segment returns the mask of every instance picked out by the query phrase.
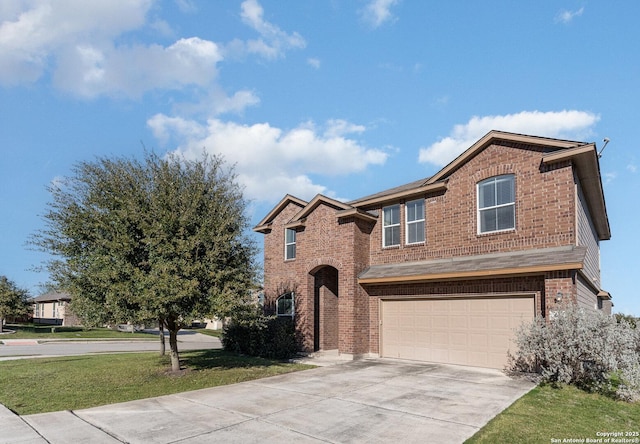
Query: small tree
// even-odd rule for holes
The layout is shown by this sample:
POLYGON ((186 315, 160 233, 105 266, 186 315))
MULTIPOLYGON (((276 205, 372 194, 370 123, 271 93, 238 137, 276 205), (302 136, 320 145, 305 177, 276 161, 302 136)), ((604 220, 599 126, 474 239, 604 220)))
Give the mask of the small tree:
POLYGON ((18 317, 28 313, 30 305, 28 301, 28 292, 25 290, 20 288, 5 276, 0 276, 0 333, 3 333, 3 327, 6 317, 13 316, 18 317))
POLYGON ((49 263, 49 269, 56 283, 73 294, 73 310, 81 319, 95 322, 162 322, 169 332, 172 370, 180 370, 177 340, 177 332, 197 317, 227 316, 237 304, 243 304, 255 274, 254 262, 255 242, 247 235, 248 220, 245 214, 246 204, 233 174, 220 157, 205 157, 199 161, 187 161, 176 156, 161 157, 148 153, 142 162, 130 159, 99 159, 95 162, 82 162, 75 167, 73 176, 60 186, 50 188, 53 200, 44 216, 48 227, 33 237, 33 243, 54 255, 55 259, 49 263))

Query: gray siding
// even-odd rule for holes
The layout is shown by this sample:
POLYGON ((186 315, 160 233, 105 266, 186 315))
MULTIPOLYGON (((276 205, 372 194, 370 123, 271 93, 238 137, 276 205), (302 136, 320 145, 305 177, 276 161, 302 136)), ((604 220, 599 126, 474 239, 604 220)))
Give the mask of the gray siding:
POLYGON ((597 295, 587 283, 582 275, 578 274, 576 282, 577 286, 577 298, 578 306, 582 307, 586 309, 597 309, 598 307, 597 295))
POLYGON ((600 264, 599 241, 583 194, 581 185, 576 176, 577 192, 577 244, 581 246, 586 246, 587 248, 583 272, 593 285, 599 289, 601 284, 600 279, 600 264))

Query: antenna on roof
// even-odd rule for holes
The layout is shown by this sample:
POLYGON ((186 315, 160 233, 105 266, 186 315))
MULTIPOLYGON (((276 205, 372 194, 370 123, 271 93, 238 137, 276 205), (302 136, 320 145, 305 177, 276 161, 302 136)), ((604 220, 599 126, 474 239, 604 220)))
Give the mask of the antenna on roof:
POLYGON ((602 157, 602 153, 610 141, 610 139, 606 137, 603 140, 604 143, 602 148, 601 149, 598 153, 598 158, 600 158, 602 157))

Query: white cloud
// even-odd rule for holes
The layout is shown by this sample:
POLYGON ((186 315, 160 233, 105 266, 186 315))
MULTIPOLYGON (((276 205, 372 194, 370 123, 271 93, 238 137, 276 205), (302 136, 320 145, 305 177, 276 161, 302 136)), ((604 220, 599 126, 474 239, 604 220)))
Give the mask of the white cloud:
POLYGON ((361 171, 372 165, 384 164, 388 154, 381 150, 368 148, 351 138, 346 138, 345 134, 363 132, 364 127, 340 120, 329 121, 323 131, 318 131, 312 123, 305 123, 286 131, 266 123, 244 125, 210 118, 206 124, 180 118, 159 114, 149 119, 148 124, 156 137, 163 141, 174 140, 178 146, 178 152, 190 159, 199 157, 204 150, 211 153, 222 154, 227 161, 235 165, 239 180, 246 188, 247 197, 261 201, 274 202, 289 192, 302 198, 309 198, 318 193, 331 193, 323 186, 312 182, 311 175, 329 176, 334 175, 345 175, 361 171))
POLYGON ((90 2, 83 0, 44 0, 36 2, 19 2, 20 10, 13 9, 0 24, 0 83, 9 85, 36 81, 43 75, 50 62, 50 58, 63 48, 85 43, 110 41, 113 37, 142 26, 145 21, 145 16, 151 5, 151 0, 136 0, 115 2, 110 0, 97 0, 90 2))
MULTIPOLYGON (((170 36, 174 32, 166 21, 156 18, 147 19, 155 0, 41 0, 37 1, 10 2, 10 7, 0 2, 0 85, 10 86, 36 82, 50 74, 55 87, 74 95, 85 98, 104 96, 137 98, 151 90, 183 90, 190 86, 200 96, 216 85, 219 63, 225 59, 225 52, 236 49, 242 54, 254 54, 271 59, 281 57, 287 49, 305 47, 305 40, 297 33, 288 34, 276 26, 264 20, 262 6, 255 0, 248 0, 242 3, 241 16, 243 21, 259 33, 260 39, 245 41, 235 41, 227 47, 198 37, 182 38, 169 45, 149 43, 128 43, 133 32, 153 29, 157 35, 170 36)), ((238 112, 244 107, 257 103, 256 97, 245 91, 241 91, 213 106, 218 114, 227 110, 238 112)), ((191 0, 176 0, 179 8, 184 12, 193 12, 195 6, 191 0)))
POLYGON ((617 172, 607 172, 603 174, 605 184, 608 184, 614 181, 617 177, 617 172))
POLYGON ((637 171, 637 166, 634 164, 628 164, 627 166, 627 170, 628 170, 632 173, 636 173, 637 171))
POLYGON ((361 18, 374 28, 381 26, 385 22, 393 20, 394 16, 391 12, 391 7, 397 4, 400 0, 371 0, 361 12, 361 18))
POLYGON ((182 13, 193 13, 197 12, 198 8, 197 7, 192 0, 175 0, 175 2, 182 13))
POLYGON ((321 65, 321 61, 317 58, 308 58, 306 63, 316 69, 319 69, 321 65))
POLYGON ((590 133, 591 129, 600 119, 598 115, 588 112, 573 110, 564 110, 556 112, 524 111, 514 114, 478 117, 474 116, 465 124, 455 125, 450 135, 426 147, 419 149, 419 163, 429 163, 443 167, 491 130, 496 130, 556 138, 584 138, 590 133))
POLYGON ((275 25, 263 19, 264 10, 257 0, 245 0, 241 5, 241 15, 242 21, 260 34, 261 38, 256 40, 250 40, 241 45, 239 41, 235 41, 231 48, 238 50, 244 47, 245 52, 257 54, 268 59, 275 59, 284 55, 285 50, 297 48, 305 48, 306 42, 302 36, 296 32, 288 34, 275 25))
POLYGON ((179 89, 187 85, 206 87, 215 79, 217 73, 216 64, 223 59, 217 44, 194 37, 179 40, 170 46, 164 47, 158 45, 123 47, 79 45, 61 51, 59 57, 59 66, 54 75, 54 83, 58 88, 84 97, 91 98, 103 95, 123 95, 127 97, 136 97, 147 91, 155 89, 179 89))
POLYGON ((554 20, 557 23, 562 23, 567 24, 571 22, 574 18, 582 15, 584 11, 584 6, 579 9, 574 11, 567 10, 563 10, 559 11, 554 20))

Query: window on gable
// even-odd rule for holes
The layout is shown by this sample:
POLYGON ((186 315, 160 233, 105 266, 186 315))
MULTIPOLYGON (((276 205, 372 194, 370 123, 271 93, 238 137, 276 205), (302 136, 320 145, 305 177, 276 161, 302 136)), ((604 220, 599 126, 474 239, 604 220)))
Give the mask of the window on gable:
POLYGON ((408 244, 421 243, 425 241, 425 212, 424 199, 408 202, 405 204, 406 212, 406 243, 408 244))
POLYGON ((400 244, 400 205, 395 205, 383 208, 383 247, 394 246, 400 244))
POLYGON ((295 259, 296 255, 296 231, 293 229, 285 229, 285 260, 295 259))
POLYGON ((277 316, 288 316, 293 317, 295 313, 294 296, 294 292, 289 292, 280 296, 276 301, 276 312, 277 316))
POLYGON ((491 178, 478 183, 478 233, 487 233, 515 229, 515 180, 513 175, 505 175, 491 178))

